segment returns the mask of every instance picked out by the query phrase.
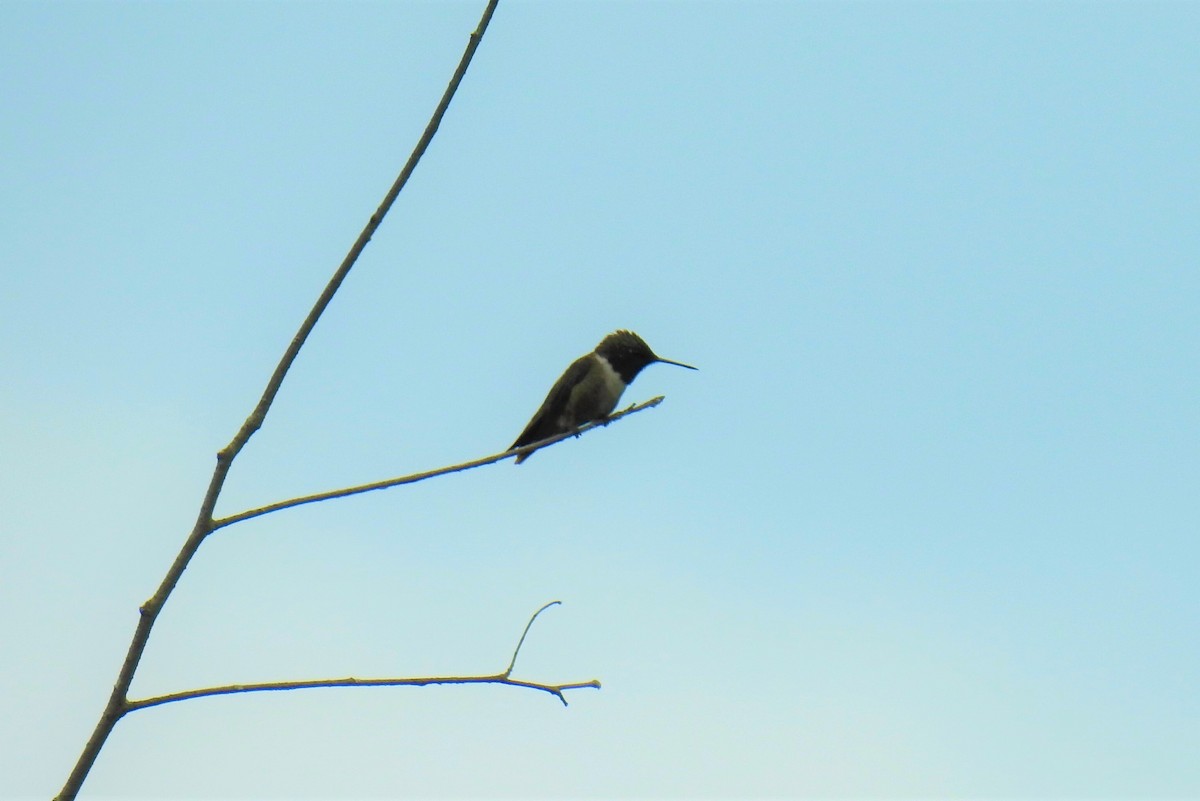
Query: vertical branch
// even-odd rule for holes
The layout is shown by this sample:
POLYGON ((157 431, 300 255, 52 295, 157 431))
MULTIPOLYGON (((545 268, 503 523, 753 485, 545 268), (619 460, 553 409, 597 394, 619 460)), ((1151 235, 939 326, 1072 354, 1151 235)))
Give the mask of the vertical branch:
POLYGON ((408 180, 431 141, 469 65, 495 10, 498 0, 489 0, 477 27, 470 37, 460 62, 421 137, 397 178, 322 292, 285 351, 256 406, 230 442, 217 455, 217 463, 192 530, 153 596, 139 608, 140 616, 131 642, 106 706, 57 799, 74 799, 117 722, 130 710, 128 692, 157 617, 190 561, 213 527, 213 511, 233 461, 261 425, 300 349, 408 180))
POLYGON ((499 0, 490 0, 475 31, 471 35, 461 60, 421 137, 394 183, 362 231, 293 338, 270 379, 260 401, 232 441, 223 451, 232 459, 261 425, 279 389, 286 374, 304 342, 361 253, 374 234, 408 180, 439 127, 442 119, 469 65, 499 0))

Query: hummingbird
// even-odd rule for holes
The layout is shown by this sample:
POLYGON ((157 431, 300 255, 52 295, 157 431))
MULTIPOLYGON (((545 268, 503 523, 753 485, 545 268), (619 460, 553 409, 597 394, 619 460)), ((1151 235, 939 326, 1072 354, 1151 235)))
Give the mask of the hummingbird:
MULTIPOLYGON (((588 422, 603 420, 613 411, 625 389, 643 368, 653 363, 664 363, 695 370, 693 366, 658 357, 641 337, 631 331, 619 330, 606 336, 593 351, 575 360, 555 383, 541 406, 509 450, 540 441, 572 430, 588 422)), ((533 451, 519 455, 514 463, 519 464, 532 455, 533 451)))

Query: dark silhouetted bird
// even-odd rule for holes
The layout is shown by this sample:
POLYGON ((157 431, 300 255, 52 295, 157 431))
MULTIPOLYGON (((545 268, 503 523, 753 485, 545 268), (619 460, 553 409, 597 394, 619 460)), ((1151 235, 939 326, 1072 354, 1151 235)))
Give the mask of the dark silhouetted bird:
MULTIPOLYGON (((588 422, 603 420, 614 410, 624 390, 646 365, 659 362, 697 370, 692 366, 658 357, 636 333, 619 329, 605 337, 593 351, 575 360, 553 386, 543 403, 509 450, 528 445, 559 434, 571 431, 588 422)), ((520 464, 534 452, 519 455, 515 463, 520 464)))

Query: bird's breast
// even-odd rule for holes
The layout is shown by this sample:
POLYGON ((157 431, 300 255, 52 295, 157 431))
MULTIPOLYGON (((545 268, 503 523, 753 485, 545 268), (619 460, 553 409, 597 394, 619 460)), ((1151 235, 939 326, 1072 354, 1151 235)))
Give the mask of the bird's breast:
POLYGON ((574 427, 590 421, 603 418, 612 412, 619 400, 626 386, 620 375, 604 357, 597 354, 591 354, 592 362, 584 379, 573 389, 565 418, 570 418, 563 421, 568 427, 574 427))

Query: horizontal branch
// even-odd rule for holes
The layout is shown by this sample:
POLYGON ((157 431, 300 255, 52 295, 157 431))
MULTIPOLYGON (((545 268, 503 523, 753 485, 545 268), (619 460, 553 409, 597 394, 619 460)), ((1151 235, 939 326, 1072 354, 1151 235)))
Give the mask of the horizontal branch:
POLYGON ((586 424, 575 430, 561 434, 518 448, 459 464, 386 480, 284 500, 214 520, 211 527, 212 531, 240 522, 271 513, 306 504, 335 499, 412 483, 451 473, 464 471, 496 462, 546 447, 587 432, 595 428, 602 427, 623 417, 658 405, 664 400, 664 396, 658 396, 647 401, 611 415, 604 420, 586 424))
POLYGON ((389 678, 363 678, 321 679, 218 686, 185 691, 147 698, 130 700, 127 705, 130 712, 174 702, 212 696, 242 693, 340 687, 421 686, 447 684, 500 684, 539 690, 555 695, 566 706, 565 691, 583 688, 601 688, 599 680, 561 684, 549 684, 513 679, 503 674, 488 676, 389 678))
POLYGON ((339 687, 420 686, 447 684, 500 684, 543 691, 555 695, 564 705, 568 705, 564 692, 568 690, 587 688, 601 689, 599 680, 559 684, 550 684, 512 679, 511 674, 522 646, 533 624, 540 615, 552 606, 561 605, 561 601, 552 601, 539 608, 528 621, 517 643, 508 667, 501 673, 493 675, 472 676, 358 679, 353 677, 338 679, 320 679, 217 686, 184 691, 126 702, 125 713, 174 702, 212 696, 244 693, 339 687))

